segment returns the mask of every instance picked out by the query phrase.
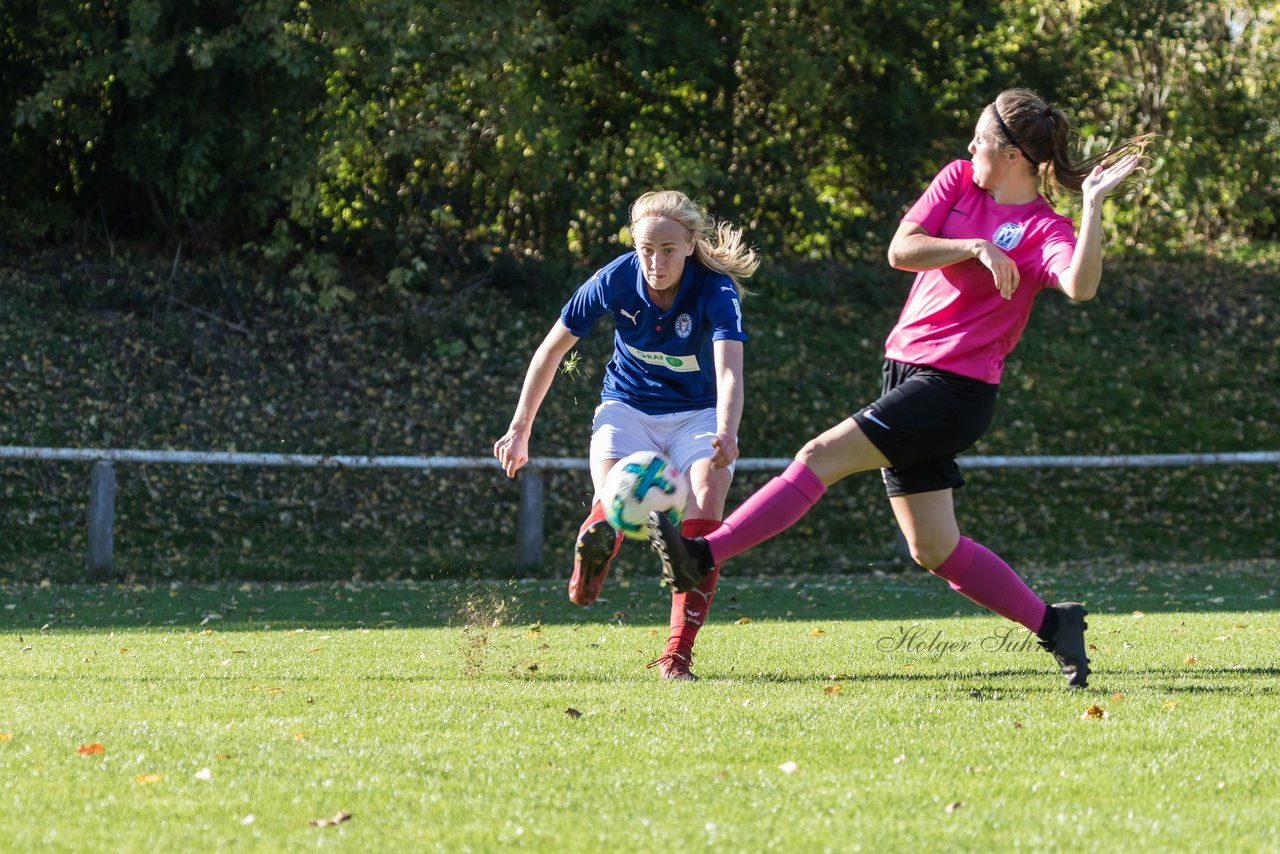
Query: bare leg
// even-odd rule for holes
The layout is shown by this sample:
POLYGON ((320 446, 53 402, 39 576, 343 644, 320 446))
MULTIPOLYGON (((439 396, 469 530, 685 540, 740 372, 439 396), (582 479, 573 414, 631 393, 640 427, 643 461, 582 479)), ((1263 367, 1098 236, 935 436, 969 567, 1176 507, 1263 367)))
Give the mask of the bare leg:
POLYGON ((852 418, 848 418, 806 443, 794 459, 809 468, 827 487, 853 473, 889 466, 889 462, 879 450, 870 441, 852 418))
POLYGON ((929 571, 937 569, 956 548, 960 535, 954 509, 953 491, 949 488, 933 492, 890 497, 891 506, 908 545, 913 560, 929 571))

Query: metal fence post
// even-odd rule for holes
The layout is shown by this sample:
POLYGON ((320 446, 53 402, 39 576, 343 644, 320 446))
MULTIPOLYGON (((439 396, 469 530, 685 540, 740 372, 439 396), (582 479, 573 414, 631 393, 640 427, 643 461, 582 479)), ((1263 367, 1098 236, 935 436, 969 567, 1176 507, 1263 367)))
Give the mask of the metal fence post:
POLYGON ((116 480, 112 464, 107 461, 98 461, 92 466, 88 514, 88 542, 86 560, 88 582, 100 582, 108 580, 113 563, 113 531, 115 515, 116 480))
POLYGON ((520 491, 518 517, 517 564, 519 568, 539 568, 542 563, 544 500, 544 475, 542 471, 526 467, 520 474, 520 491))

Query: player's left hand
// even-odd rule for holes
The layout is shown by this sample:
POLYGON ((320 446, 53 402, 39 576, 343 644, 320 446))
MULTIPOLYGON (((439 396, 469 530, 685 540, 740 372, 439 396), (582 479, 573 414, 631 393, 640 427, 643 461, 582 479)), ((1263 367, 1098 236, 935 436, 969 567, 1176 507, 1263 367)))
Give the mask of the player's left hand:
POLYGON ((1082 185, 1081 191, 1083 195, 1096 201, 1101 199, 1114 189, 1137 168, 1141 160, 1140 156, 1131 154, 1121 158, 1108 166, 1099 165, 1094 168, 1085 179, 1082 185))
POLYGON ((713 469, 726 468, 737 460, 739 453, 736 437, 726 433, 719 433, 710 440, 714 451, 710 461, 713 469))

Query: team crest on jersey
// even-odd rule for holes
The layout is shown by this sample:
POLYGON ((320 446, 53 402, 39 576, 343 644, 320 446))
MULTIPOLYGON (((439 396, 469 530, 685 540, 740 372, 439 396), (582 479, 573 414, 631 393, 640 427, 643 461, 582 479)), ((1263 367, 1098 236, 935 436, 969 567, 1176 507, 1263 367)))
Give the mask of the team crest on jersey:
POLYGON ((1019 244, 1025 231, 1023 223, 1007 222, 998 227, 992 236, 992 242, 1001 249, 1007 251, 1011 250, 1019 244))
POLYGON ((674 324, 674 331, 682 339, 690 337, 692 329, 692 321, 689 313, 682 313, 676 320, 674 324))

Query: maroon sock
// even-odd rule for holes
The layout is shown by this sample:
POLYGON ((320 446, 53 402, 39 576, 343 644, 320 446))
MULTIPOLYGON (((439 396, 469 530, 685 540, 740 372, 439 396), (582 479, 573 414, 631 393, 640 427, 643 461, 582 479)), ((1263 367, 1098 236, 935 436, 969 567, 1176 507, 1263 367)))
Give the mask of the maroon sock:
MULTIPOLYGON (((706 620, 719 576, 719 567, 715 566, 696 588, 685 593, 673 593, 669 623, 670 627, 666 651, 687 650, 693 646, 698 632, 706 620)), ((704 536, 720 528, 722 524, 719 520, 705 519, 689 519, 682 523, 682 534, 686 537, 704 536)))

